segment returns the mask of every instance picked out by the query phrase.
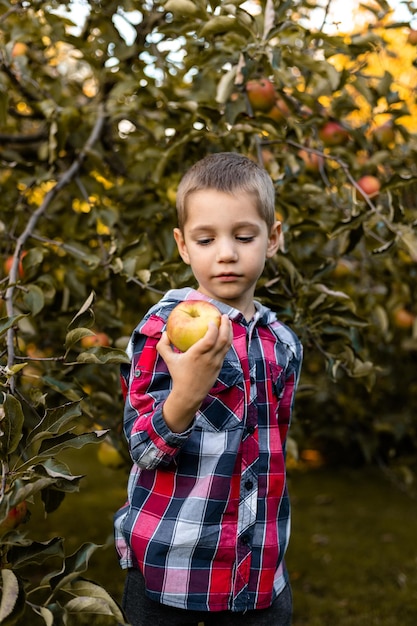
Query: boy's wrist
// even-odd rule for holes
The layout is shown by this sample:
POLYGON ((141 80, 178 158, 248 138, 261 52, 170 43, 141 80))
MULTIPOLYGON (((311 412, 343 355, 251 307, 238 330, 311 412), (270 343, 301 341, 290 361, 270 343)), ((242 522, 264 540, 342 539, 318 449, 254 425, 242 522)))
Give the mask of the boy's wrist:
POLYGON ((182 394, 176 394, 173 389, 165 402, 162 409, 162 413, 165 421, 170 430, 175 433, 180 433, 185 431, 189 428, 202 401, 202 399, 198 401, 194 398, 188 402, 186 397, 182 394))

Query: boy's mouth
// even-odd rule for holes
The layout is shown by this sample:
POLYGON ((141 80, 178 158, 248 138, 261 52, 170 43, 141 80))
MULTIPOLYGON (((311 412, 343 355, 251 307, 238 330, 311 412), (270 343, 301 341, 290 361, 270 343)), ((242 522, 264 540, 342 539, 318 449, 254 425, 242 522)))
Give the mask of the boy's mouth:
POLYGON ((216 278, 223 281, 232 281, 237 279, 238 277, 239 279, 239 275, 234 273, 224 273, 217 275, 216 278))

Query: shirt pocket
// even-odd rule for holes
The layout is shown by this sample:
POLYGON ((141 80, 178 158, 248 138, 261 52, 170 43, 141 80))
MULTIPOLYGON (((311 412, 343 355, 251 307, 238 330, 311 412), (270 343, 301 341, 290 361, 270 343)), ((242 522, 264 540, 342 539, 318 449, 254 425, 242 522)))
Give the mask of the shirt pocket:
POLYGON ((274 401, 278 404, 284 393, 285 385, 285 371, 283 367, 273 362, 269 362, 269 371, 271 383, 272 392, 274 401))
POLYGON ((217 432, 234 429, 240 427, 244 414, 244 384, 242 370, 232 363, 225 361, 216 382, 204 400, 197 414, 196 419, 195 428, 212 432, 217 432))
POLYGON ((134 357, 131 373, 129 392, 130 400, 135 408, 142 404, 146 404, 146 410, 149 410, 149 405, 163 401, 169 393, 171 386, 171 378, 168 370, 163 360, 159 358, 153 346, 149 348, 146 344, 141 353, 134 357))

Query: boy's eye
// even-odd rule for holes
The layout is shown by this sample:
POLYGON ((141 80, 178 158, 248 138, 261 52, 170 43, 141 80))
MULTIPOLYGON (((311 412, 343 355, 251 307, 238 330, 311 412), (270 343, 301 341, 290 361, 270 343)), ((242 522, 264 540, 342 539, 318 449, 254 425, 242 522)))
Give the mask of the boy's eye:
POLYGON ((204 246, 210 244, 213 239, 211 238, 201 238, 197 240, 197 245, 201 245, 204 246))
POLYGON ((239 242, 246 243, 254 240, 254 236, 250 235, 245 236, 241 235, 237 236, 236 237, 236 238, 239 242))

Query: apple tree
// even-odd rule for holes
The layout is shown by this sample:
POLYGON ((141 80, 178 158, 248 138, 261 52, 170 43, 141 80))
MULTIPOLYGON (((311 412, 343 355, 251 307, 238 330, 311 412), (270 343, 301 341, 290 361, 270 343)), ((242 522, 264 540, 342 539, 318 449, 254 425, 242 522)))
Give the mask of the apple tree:
POLYGON ((103 588, 82 578, 96 545, 84 543, 74 555, 66 556, 60 539, 31 541, 29 511, 40 506, 49 515, 59 507, 66 493, 78 490, 81 479, 62 459, 62 452, 92 444, 109 446, 127 466, 128 460, 121 433, 122 402, 117 373, 129 335, 142 314, 169 288, 192 284, 191 272, 179 260, 172 236, 177 182, 189 166, 210 151, 237 151, 252 157, 269 171, 277 190, 277 218, 283 222, 284 235, 278 256, 269 262, 256 294, 300 335, 306 351, 292 434, 299 446, 318 446, 326 457, 397 463, 411 471, 409 457, 417 448, 415 366, 417 342, 417 250, 415 80, 412 2, 407 20, 399 22, 386 0, 364 9, 366 24, 346 33, 328 22, 328 14, 306 1, 111 0, 107 2, 5 1, 0 2, 0 143, 2 206, 0 215, 1 245, 1 458, 0 525, 2 553, 2 595, 0 619, 24 623, 29 613, 41 623, 65 624, 75 613, 91 612, 121 622, 120 609, 103 588), (62 565, 40 577, 24 575, 33 561, 46 567, 51 556, 62 565))

